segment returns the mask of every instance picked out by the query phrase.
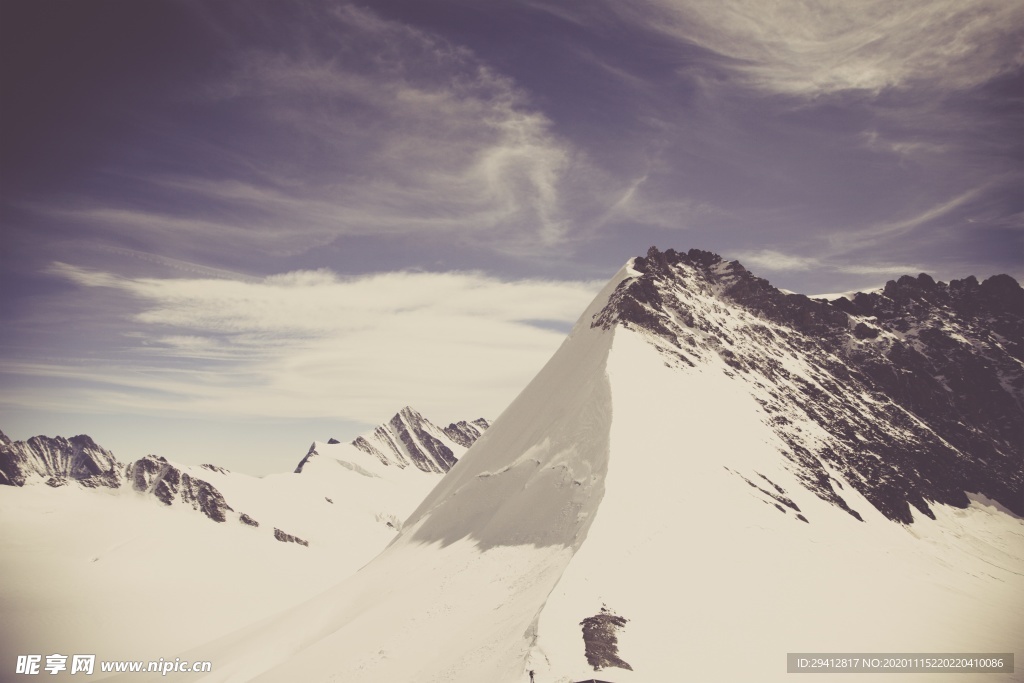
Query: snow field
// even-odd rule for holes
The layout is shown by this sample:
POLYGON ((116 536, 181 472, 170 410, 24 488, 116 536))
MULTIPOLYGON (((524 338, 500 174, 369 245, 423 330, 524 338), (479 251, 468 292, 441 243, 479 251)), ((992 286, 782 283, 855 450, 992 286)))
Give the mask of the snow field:
MULTIPOLYGON (((640 333, 617 330, 609 361, 614 416, 605 496, 585 544, 578 550, 543 611, 533 660, 540 681, 565 682, 595 676, 584 657, 579 622, 605 606, 631 621, 619 632, 619 656, 635 670, 609 669, 599 677, 617 682, 661 680, 733 681, 786 679, 786 652, 1008 652, 1023 643, 1024 522, 978 504, 964 511, 938 505, 936 522, 924 517, 908 528, 889 522, 848 485, 839 492, 866 519, 862 523, 801 487, 780 455, 783 445, 762 421, 761 409, 744 387, 713 365, 667 372, 662 358, 640 333), (783 513, 738 474, 774 492, 761 474, 783 488, 810 523, 799 521, 791 509, 783 513)), ((999 680, 999 675, 981 674, 962 680, 999 680)), ((873 673, 872 680, 905 680, 873 673)))

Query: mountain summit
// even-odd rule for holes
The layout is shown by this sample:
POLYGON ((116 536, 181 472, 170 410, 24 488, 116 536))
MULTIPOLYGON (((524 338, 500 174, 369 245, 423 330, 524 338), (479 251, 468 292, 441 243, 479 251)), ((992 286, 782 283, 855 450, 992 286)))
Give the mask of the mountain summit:
POLYGON ((794 463, 808 488, 857 517, 831 485, 826 469, 834 468, 888 518, 905 523, 913 521, 910 506, 931 517, 929 502, 967 507, 966 491, 982 493, 1024 516, 1024 321, 1024 290, 1009 275, 996 275, 980 283, 972 277, 943 284, 924 274, 888 282, 883 292, 825 301, 782 292, 733 261, 696 249, 683 253, 651 249, 646 257, 634 259, 632 267, 638 275, 622 283, 594 323, 606 328, 616 323, 645 332, 668 359, 691 367, 719 360, 749 388, 762 407, 774 432, 788 445, 783 454, 794 463), (814 425, 813 435, 803 425, 814 425))
MULTIPOLYGON (((436 426, 413 408, 406 406, 385 423, 377 426, 371 433, 359 436, 351 442, 352 446, 385 465, 403 469, 411 465, 422 472, 442 474, 450 470, 461 454, 475 442, 490 424, 483 417, 472 421, 460 421, 443 428, 436 426)), ((315 442, 306 457, 300 462, 295 471, 299 473, 311 457, 317 455, 315 442)), ((328 445, 338 444, 333 439, 328 445)))
POLYGON ((1024 639, 1020 599, 1024 592, 1021 506, 1022 342, 1019 286, 1007 277, 938 283, 925 276, 894 281, 882 293, 829 302, 781 292, 739 265, 707 252, 652 251, 624 266, 597 296, 547 365, 425 498, 387 549, 347 581, 278 617, 184 654, 183 658, 218 662, 214 680, 476 681, 562 683, 600 678, 607 681, 784 680, 786 652, 1009 652, 1024 639))

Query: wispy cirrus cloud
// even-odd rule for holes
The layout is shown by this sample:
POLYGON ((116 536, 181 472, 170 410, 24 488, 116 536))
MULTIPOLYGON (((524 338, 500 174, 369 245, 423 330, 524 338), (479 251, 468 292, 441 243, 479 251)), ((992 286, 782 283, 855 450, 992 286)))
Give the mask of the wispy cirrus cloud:
POLYGON ((101 290, 120 295, 102 315, 110 328, 103 338, 119 341, 80 360, 41 358, 3 361, 0 371, 7 375, 62 382, 67 388, 58 395, 29 389, 19 395, 19 405, 41 401, 37 408, 58 411, 86 407, 95 412, 242 417, 329 417, 372 423, 407 402, 440 417, 499 413, 548 358, 602 283, 569 281, 503 280, 472 272, 394 272, 347 279, 327 270, 293 272, 254 280, 131 277, 55 262, 49 272, 84 292, 101 290))
POLYGON ((555 133, 548 117, 534 106, 525 90, 464 48, 425 31, 345 3, 292 9, 256 3, 242 23, 233 7, 202 7, 205 24, 225 30, 225 39, 224 64, 193 84, 190 92, 177 91, 163 122, 148 121, 145 154, 114 154, 119 160, 91 170, 100 190, 17 200, 11 204, 65 233, 87 234, 92 242, 215 265, 257 255, 296 257, 346 238, 403 238, 448 242, 502 254, 535 255, 567 243, 573 228, 572 210, 592 193, 575 191, 593 173, 585 153, 555 133))
POLYGON ((823 257, 799 255, 768 249, 738 252, 734 255, 747 267, 755 270, 776 273, 800 272, 813 270, 853 275, 864 275, 893 277, 909 273, 916 273, 922 270, 921 265, 895 262, 889 263, 858 263, 847 260, 823 257))
POLYGON ((970 88, 1024 64, 1021 38, 1024 33, 1024 7, 1020 3, 992 0, 965 3, 954 0, 910 0, 898 3, 876 0, 857 2, 825 2, 821 0, 653 0, 643 3, 616 6, 623 15, 658 32, 701 47, 732 60, 730 66, 749 83, 769 91, 798 95, 810 95, 848 90, 878 91, 889 87, 910 85, 952 89, 970 88))
MULTIPOLYGON (((863 227, 856 231, 847 231, 836 233, 830 236, 830 241, 838 251, 846 251, 874 243, 881 239, 890 238, 906 234, 922 228, 933 226, 937 221, 948 220, 960 210, 983 198, 992 188, 985 186, 972 188, 953 197, 944 199, 935 204, 924 208, 909 216, 886 221, 863 227)), ((959 223, 957 218, 952 219, 959 223)))
MULTIPOLYGON (((285 35, 294 30, 297 40, 235 51, 225 72, 201 85, 180 105, 205 117, 231 117, 236 125, 219 131, 216 141, 176 131, 173 124, 161 132, 180 151, 195 148, 203 164, 178 163, 176 170, 149 169, 131 178, 137 189, 129 204, 123 195, 108 202, 95 198, 31 205, 35 212, 120 240, 129 235, 156 251, 195 239, 217 250, 254 248, 276 254, 297 254, 345 236, 419 235, 476 242, 501 250, 530 253, 565 242, 572 226, 564 194, 590 173, 584 153, 553 132, 551 121, 532 105, 525 91, 467 50, 420 29, 381 18, 369 10, 344 4, 310 8, 294 26, 284 20, 274 27, 285 35)), ((210 10, 208 22, 224 20, 210 10)))

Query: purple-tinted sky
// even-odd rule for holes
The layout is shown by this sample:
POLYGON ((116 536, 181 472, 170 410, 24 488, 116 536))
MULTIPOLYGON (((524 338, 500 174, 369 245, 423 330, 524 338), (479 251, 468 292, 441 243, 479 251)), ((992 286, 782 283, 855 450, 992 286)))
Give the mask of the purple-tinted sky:
POLYGON ((90 0, 0 0, 0 349, 0 427, 18 439, 37 432, 89 432, 127 458, 151 451, 183 460, 206 459, 253 470, 280 469, 313 437, 348 436, 410 402, 438 421, 496 415, 546 359, 601 282, 648 246, 713 249, 790 290, 814 293, 873 287, 902 274, 926 271, 940 278, 1024 272, 1024 5, 1014 0, 796 1, 752 0, 522 1, 392 0, 365 3, 90 0))

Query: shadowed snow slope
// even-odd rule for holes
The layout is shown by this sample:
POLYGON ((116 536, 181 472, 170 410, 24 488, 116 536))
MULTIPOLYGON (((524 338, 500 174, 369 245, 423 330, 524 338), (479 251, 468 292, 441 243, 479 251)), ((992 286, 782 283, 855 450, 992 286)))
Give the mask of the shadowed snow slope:
MULTIPOLYGON (((496 682, 566 683, 597 678, 611 682, 785 680, 786 652, 1011 652, 1024 641, 1024 523, 1020 518, 1021 454, 1015 431, 1021 422, 1019 285, 938 284, 923 295, 902 280, 874 298, 835 305, 779 292, 738 265, 697 250, 684 254, 653 251, 623 268, 595 300, 551 361, 414 511, 390 546, 352 578, 299 606, 181 656, 215 663, 213 674, 188 680, 496 682), (931 395, 939 376, 984 401, 1012 400, 1013 406, 973 412, 954 397, 931 395), (912 367, 923 393, 900 375, 912 367)), ((1008 681, 1012 676, 983 674, 958 680, 1008 681)))
POLYGON ((187 654, 183 658, 217 661, 210 680, 249 680, 261 674, 269 680, 331 680, 358 681, 415 680, 421 671, 466 681, 519 680, 540 608, 587 532, 603 494, 610 424, 610 392, 604 368, 614 332, 589 325, 627 270, 623 269, 598 298, 544 369, 433 490, 405 524, 401 535, 369 566, 344 583, 301 606, 187 654))

